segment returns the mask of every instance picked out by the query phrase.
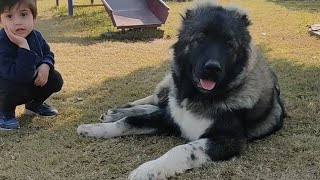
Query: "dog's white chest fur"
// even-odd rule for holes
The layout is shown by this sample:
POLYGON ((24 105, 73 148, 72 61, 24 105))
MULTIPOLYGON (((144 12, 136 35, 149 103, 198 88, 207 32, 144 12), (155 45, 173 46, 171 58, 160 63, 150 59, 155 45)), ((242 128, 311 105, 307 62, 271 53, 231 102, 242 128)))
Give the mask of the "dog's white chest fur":
POLYGON ((208 119, 197 117, 196 115, 189 111, 184 107, 182 108, 177 105, 175 100, 169 100, 169 104, 171 111, 171 116, 173 117, 174 121, 179 127, 181 132, 181 136, 188 139, 192 141, 199 139, 200 136, 204 133, 206 129, 210 127, 213 122, 213 121, 208 119))

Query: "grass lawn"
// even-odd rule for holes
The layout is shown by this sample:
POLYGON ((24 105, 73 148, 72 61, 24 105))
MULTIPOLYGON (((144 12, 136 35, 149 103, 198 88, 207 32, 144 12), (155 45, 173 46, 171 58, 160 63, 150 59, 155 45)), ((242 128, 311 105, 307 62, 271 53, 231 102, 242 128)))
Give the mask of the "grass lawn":
MULTIPOLYGON (((125 34, 119 32, 113 27, 103 7, 75 8, 73 18, 67 15, 66 1, 60 1, 60 7, 55 7, 55 0, 38 0, 39 15, 36 26, 46 39, 55 55, 56 67, 64 77, 65 83, 62 91, 52 96, 49 101, 59 109, 60 115, 51 119, 22 116, 23 106, 17 107, 17 115, 22 127, 18 130, 9 132, 0 132, 0 180, 66 180, 125 179, 129 172, 144 162, 157 158, 171 148, 186 141, 180 138, 160 136, 133 136, 102 140, 81 138, 76 133, 76 129, 79 124, 97 122, 99 115, 107 110, 150 94, 155 86, 161 79, 168 68, 167 60, 170 56, 170 46, 175 42, 180 20, 180 15, 190 2, 169 2, 170 13, 167 23, 157 31, 133 32, 125 34)), ((172 179, 185 180, 311 180, 320 179, 320 65, 320 40, 307 34, 308 26, 320 22, 320 1, 244 0, 221 0, 222 4, 233 2, 249 11, 253 24, 250 29, 254 41, 259 47, 278 76, 289 117, 285 119, 284 128, 276 134, 248 145, 247 150, 239 157, 223 162, 219 162, 191 170, 172 179)), ((89 4, 89 0, 75 0, 75 4, 89 4)))

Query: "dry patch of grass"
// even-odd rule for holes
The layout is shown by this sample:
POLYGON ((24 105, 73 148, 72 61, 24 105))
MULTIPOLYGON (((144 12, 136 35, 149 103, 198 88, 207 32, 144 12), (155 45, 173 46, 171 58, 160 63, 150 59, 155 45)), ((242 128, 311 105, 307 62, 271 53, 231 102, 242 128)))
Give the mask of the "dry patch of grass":
MULTIPOLYGON (((64 76, 65 84, 62 91, 55 95, 49 100, 60 110, 60 115, 52 119, 45 119, 20 115, 23 107, 18 107, 18 115, 22 126, 20 130, 9 132, 0 132, 0 179, 86 179, 124 179, 129 172, 145 161, 156 158, 178 144, 186 143, 183 139, 171 137, 154 136, 133 136, 103 140, 84 139, 77 136, 75 131, 78 124, 96 122, 99 115, 108 109, 145 96, 151 93, 154 87, 168 69, 167 60, 170 56, 169 47, 174 43, 181 13, 190 3, 168 2, 171 9, 167 23, 158 31, 150 31, 146 37, 140 33, 122 34, 112 27, 108 16, 102 7, 76 8, 73 17, 67 17, 66 2, 61 2, 61 7, 54 7, 55 0, 38 0, 39 14, 37 27, 48 41, 56 56, 56 67, 64 76), (101 36, 105 32, 113 34, 112 38, 101 36)), ((254 40, 278 75, 289 117, 285 121, 285 127, 275 135, 248 145, 247 150, 241 156, 228 161, 216 163, 189 171, 182 175, 172 179, 188 180, 223 179, 271 179, 295 180, 319 179, 320 175, 319 141, 320 131, 320 99, 319 95, 320 83, 320 61, 319 40, 307 34, 307 26, 319 22, 320 11, 306 9, 296 1, 224 0, 223 3, 233 2, 247 9, 251 16, 253 24, 250 29, 254 40)), ((320 7, 320 2, 312 1, 313 7, 320 7)), ((75 0, 75 3, 90 3, 86 0, 75 0)))

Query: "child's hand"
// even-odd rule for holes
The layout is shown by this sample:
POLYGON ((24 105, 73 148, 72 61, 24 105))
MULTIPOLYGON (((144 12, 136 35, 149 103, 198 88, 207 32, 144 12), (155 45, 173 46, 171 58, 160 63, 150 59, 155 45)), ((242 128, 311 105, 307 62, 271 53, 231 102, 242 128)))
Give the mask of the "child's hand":
POLYGON ((36 72, 37 70, 37 76, 35 80, 34 79, 34 84, 37 86, 41 86, 41 87, 45 85, 46 84, 48 80, 49 72, 50 68, 49 65, 45 64, 41 64, 37 69, 36 72))
POLYGON ((29 45, 27 41, 24 37, 18 36, 14 34, 13 33, 5 24, 4 29, 7 35, 11 42, 12 42, 18 46, 22 48, 24 48, 28 50, 30 50, 29 45))

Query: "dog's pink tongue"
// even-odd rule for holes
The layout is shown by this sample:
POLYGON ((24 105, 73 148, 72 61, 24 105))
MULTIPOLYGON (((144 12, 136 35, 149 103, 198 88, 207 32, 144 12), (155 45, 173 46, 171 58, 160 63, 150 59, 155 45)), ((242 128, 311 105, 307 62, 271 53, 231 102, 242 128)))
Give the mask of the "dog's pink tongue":
POLYGON ((200 83, 202 88, 206 90, 212 90, 214 88, 216 83, 213 81, 208 80, 200 79, 200 83))

